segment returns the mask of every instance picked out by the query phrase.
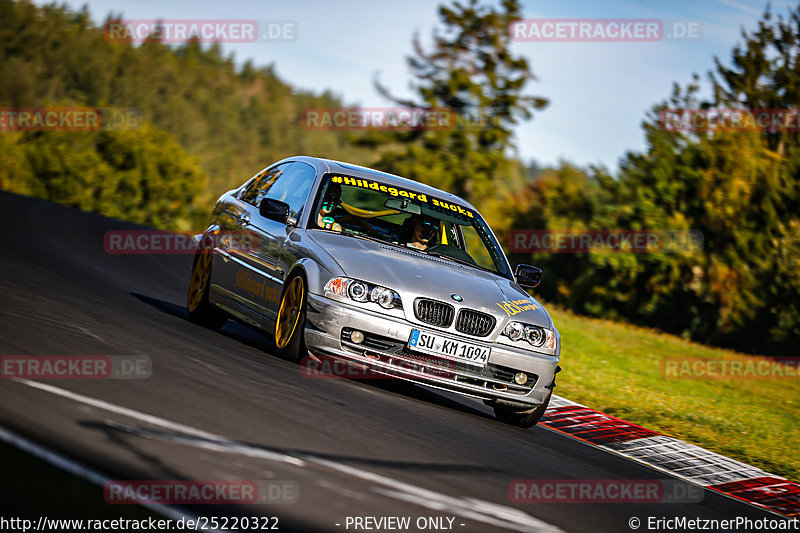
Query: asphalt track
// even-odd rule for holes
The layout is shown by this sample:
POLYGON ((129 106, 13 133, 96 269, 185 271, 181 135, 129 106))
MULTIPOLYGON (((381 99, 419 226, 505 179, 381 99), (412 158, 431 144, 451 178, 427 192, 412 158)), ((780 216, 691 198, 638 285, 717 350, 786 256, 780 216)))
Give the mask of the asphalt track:
MULTIPOLYGON (((197 479, 292 480, 299 485, 299 502, 292 504, 190 508, 197 515, 254 515, 279 516, 280 531, 346 531, 347 516, 410 516, 455 517, 453 531, 532 531, 627 532, 630 517, 756 518, 776 516, 710 490, 699 503, 680 504, 564 503, 533 504, 510 501, 508 487, 514 479, 664 479, 667 475, 542 427, 525 430, 498 423, 481 402, 402 383, 302 377, 300 367, 270 354, 264 337, 230 320, 221 332, 210 331, 188 322, 184 303, 191 263, 190 255, 112 255, 103 251, 105 231, 138 228, 134 225, 15 195, 0 192, 0 223, 6 239, 0 254, 0 355, 148 355, 154 364, 151 378, 135 380, 0 381, 0 427, 114 479, 197 479)), ((569 373, 569 339, 564 339, 563 368, 569 373)))

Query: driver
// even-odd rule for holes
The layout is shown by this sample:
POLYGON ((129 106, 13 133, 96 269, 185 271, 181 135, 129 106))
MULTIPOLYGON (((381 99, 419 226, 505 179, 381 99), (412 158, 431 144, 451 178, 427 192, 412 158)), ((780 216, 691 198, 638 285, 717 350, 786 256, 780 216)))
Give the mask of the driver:
POLYGON ((406 246, 422 250, 427 249, 431 240, 433 240, 439 229, 438 222, 436 218, 420 214, 414 214, 409 218, 412 229, 412 234, 410 239, 406 246))
POLYGON ((320 207, 317 218, 317 225, 323 228, 338 232, 342 230, 342 226, 334 221, 332 213, 336 207, 341 204, 341 184, 331 182, 329 183, 320 207))

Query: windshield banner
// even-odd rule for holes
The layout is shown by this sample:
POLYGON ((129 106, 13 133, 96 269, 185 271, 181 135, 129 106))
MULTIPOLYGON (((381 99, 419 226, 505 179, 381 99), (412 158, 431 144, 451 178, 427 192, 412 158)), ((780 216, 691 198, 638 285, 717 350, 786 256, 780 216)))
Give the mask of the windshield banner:
POLYGON ((432 210, 437 212, 455 216, 462 215, 470 218, 474 218, 472 211, 457 204, 440 200, 435 198, 429 197, 424 193, 420 193, 382 184, 371 180, 346 176, 334 175, 330 179, 334 183, 364 188, 386 193, 392 196, 409 198, 411 200, 416 200, 423 203, 432 210))

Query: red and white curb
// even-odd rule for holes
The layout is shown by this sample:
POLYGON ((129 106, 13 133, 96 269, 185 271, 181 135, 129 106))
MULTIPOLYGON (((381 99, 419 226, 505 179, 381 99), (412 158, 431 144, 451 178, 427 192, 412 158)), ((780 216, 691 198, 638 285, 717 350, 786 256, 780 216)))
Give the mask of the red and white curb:
POLYGON ((690 482, 789 517, 800 517, 800 484, 788 480, 697 446, 600 412, 553 394, 549 407, 541 421, 541 425, 571 436, 591 444, 666 472, 690 482))

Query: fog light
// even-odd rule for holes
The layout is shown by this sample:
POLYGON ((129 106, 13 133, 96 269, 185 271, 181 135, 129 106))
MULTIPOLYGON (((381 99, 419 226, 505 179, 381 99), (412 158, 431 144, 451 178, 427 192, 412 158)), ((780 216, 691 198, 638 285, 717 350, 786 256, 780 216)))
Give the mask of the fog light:
POLYGON ((350 338, 353 343, 360 344, 362 343, 364 339, 364 335, 361 331, 355 330, 350 334, 350 338))
POLYGON ((528 379, 528 377, 526 373, 523 372, 519 372, 514 375, 514 381, 519 385, 525 385, 528 379))

